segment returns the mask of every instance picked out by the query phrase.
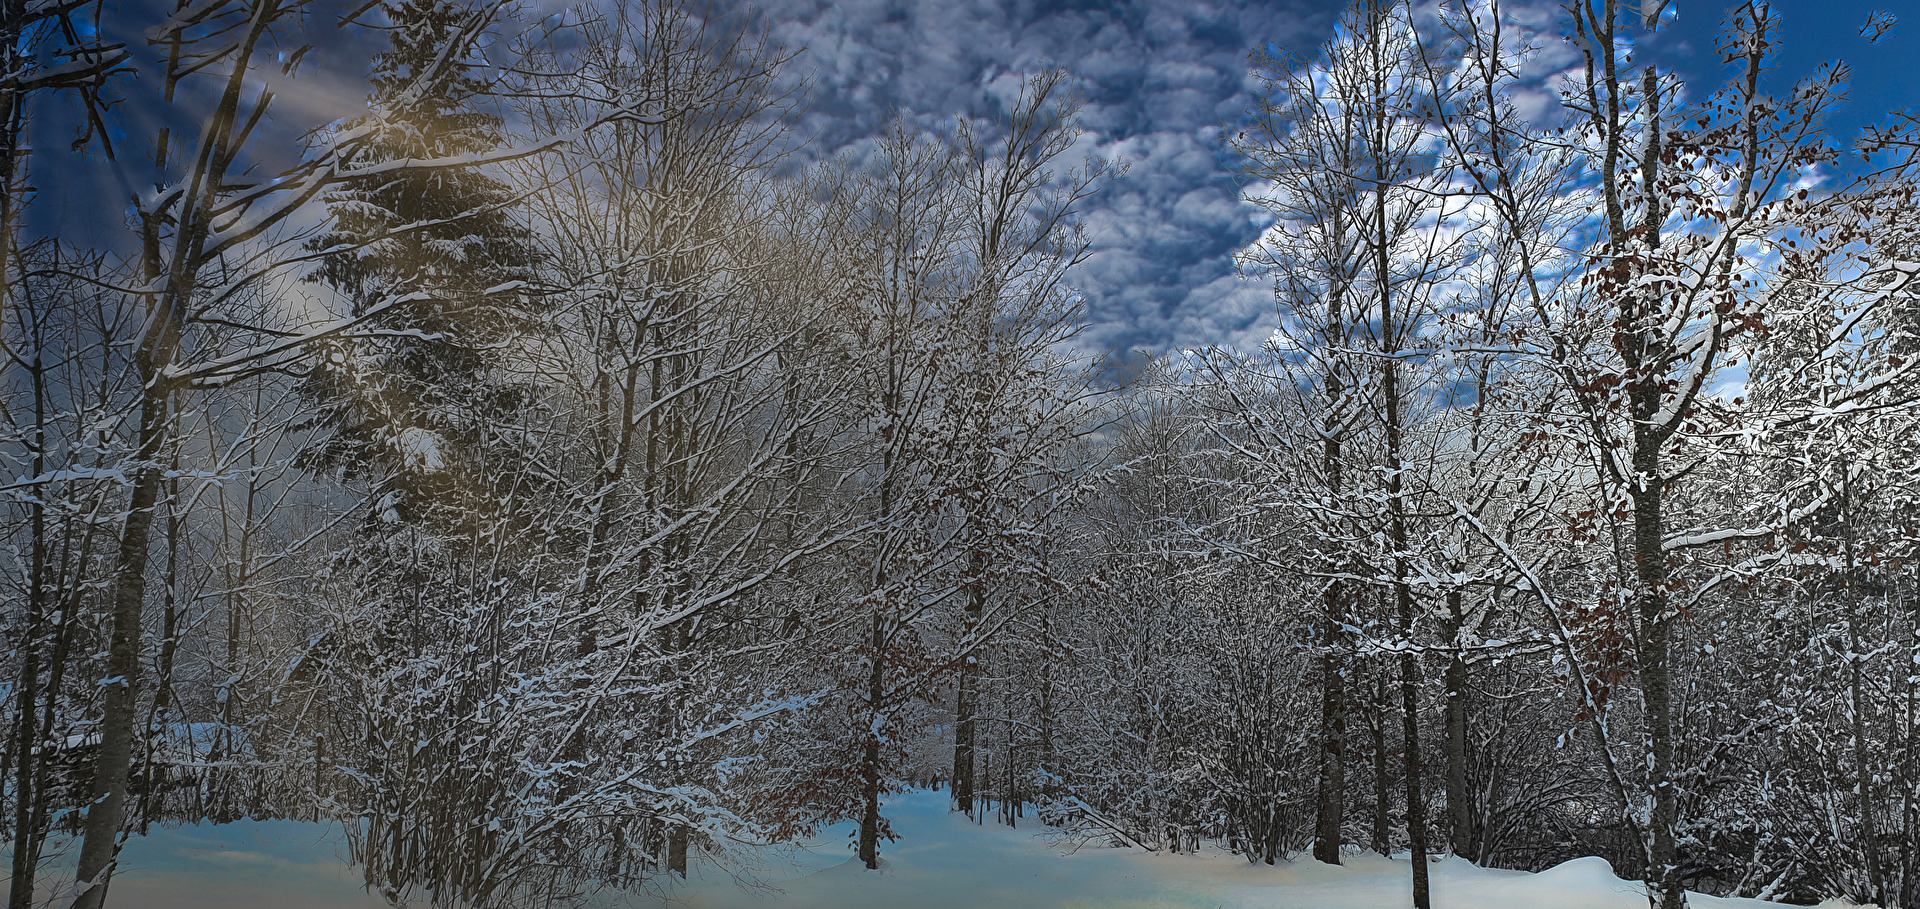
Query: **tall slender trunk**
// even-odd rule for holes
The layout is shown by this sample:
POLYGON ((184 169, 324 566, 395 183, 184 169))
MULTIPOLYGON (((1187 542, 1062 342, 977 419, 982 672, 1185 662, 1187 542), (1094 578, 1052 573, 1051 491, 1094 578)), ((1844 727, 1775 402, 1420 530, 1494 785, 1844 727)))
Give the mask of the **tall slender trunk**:
POLYGON ((1454 648, 1449 655, 1445 675, 1444 725, 1445 729, 1446 798, 1449 829, 1449 846, 1454 855, 1477 861, 1472 807, 1468 779, 1467 728, 1468 722, 1467 708, 1468 666, 1464 655, 1460 650, 1460 632, 1464 625, 1463 593, 1456 589, 1447 593, 1448 619, 1454 648))
POLYGON ((1390 760, 1386 734, 1386 725, 1390 707, 1384 670, 1376 665, 1371 673, 1370 683, 1372 687, 1369 729, 1372 738, 1373 806, 1371 841, 1373 851, 1383 856, 1391 854, 1391 809, 1390 760))
POLYGON ((1404 419, 1399 381, 1399 340, 1409 331, 1395 318, 1404 318, 1410 326, 1415 318, 1404 303, 1396 314, 1390 249, 1394 240, 1388 221, 1388 188, 1395 179, 1391 130, 1395 113, 1388 102, 1390 60, 1382 58, 1388 6, 1377 2, 1371 9, 1375 34, 1369 44, 1376 56, 1372 70, 1373 92, 1371 149, 1374 177, 1371 249, 1378 301, 1382 399, 1386 448, 1386 483, 1389 541, 1392 547, 1393 593, 1402 648, 1400 661, 1404 774, 1407 825, 1411 850, 1413 902, 1416 909, 1430 909, 1422 756, 1420 748, 1418 703, 1421 672, 1418 655, 1414 649, 1415 615, 1407 564, 1409 546, 1404 485, 1404 419))
MULTIPOLYGON (((879 865, 878 843, 880 823, 881 757, 878 731, 870 728, 864 734, 861 775, 863 801, 858 833, 858 857, 868 869, 877 869, 879 865)), ((882 711, 884 694, 884 623, 877 606, 870 629, 871 664, 867 682, 869 706, 876 726, 882 711)))
MULTIPOLYGON (((975 754, 977 747, 978 680, 977 674, 979 662, 970 651, 962 660, 959 672, 956 711, 953 800, 957 809, 972 815, 976 785, 975 754)), ((979 645, 970 638, 979 631, 987 597, 986 576, 988 562, 983 535, 987 532, 981 512, 988 506, 984 495, 968 506, 964 517, 967 546, 967 596, 965 606, 965 631, 961 642, 971 650, 979 645)), ((987 476, 992 471, 992 454, 985 446, 992 433, 989 381, 978 375, 971 380, 979 385, 972 391, 978 411, 971 423, 972 444, 980 447, 967 466, 971 483, 982 490, 988 486, 987 476)), ((996 283, 990 280, 972 295, 976 338, 973 354, 977 359, 976 369, 986 372, 992 356, 992 319, 999 294, 996 283)), ((983 232, 980 260, 983 267, 1000 259, 998 231, 983 232)))
POLYGON ((1662 547, 1662 490, 1655 476, 1659 468, 1657 448, 1645 448, 1636 452, 1635 463, 1644 485, 1632 495, 1635 514, 1634 540, 1640 637, 1637 649, 1649 761, 1649 790, 1652 836, 1648 849, 1650 901, 1661 909, 1678 909, 1686 905, 1677 862, 1678 797, 1672 779, 1674 763, 1670 672, 1671 628, 1665 593, 1668 572, 1662 547))
MULTIPOLYGON (((76 585, 58 601, 58 608, 51 624, 51 652, 47 662, 47 679, 41 689, 46 693, 39 707, 38 727, 33 739, 41 744, 51 741, 58 708, 58 692, 62 690, 65 669, 76 634, 74 618, 78 613, 84 588, 76 585)), ((44 777, 45 766, 41 766, 35 771, 36 782, 28 814, 27 856, 25 862, 30 876, 14 879, 15 894, 26 894, 22 909, 32 903, 32 870, 36 868, 45 843, 51 806, 44 777)), ((69 538, 65 544, 66 551, 84 553, 91 551, 94 528, 88 527, 77 542, 69 538)), ((71 568, 72 576, 84 570, 83 566, 71 568)))
MULTIPOLYGON (((26 623, 19 643, 21 663, 16 690, 17 708, 14 748, 14 806, 10 909, 29 909, 33 901, 40 827, 35 805, 45 798, 40 794, 43 768, 42 739, 36 727, 36 709, 40 695, 40 654, 48 591, 49 554, 43 496, 34 496, 29 503, 30 553, 26 623)), ((31 338, 34 354, 28 366, 34 409, 32 476, 44 476, 46 468, 47 419, 46 404, 46 364, 39 352, 40 338, 31 338)), ((11 220, 0 221, 0 230, 11 235, 11 220)), ((11 271, 10 259, 0 259, 0 272, 11 271)), ((11 169, 11 146, 1 149, 11 169)), ((20 0, 12 0, 6 5, 12 16, 20 0)), ((11 193, 11 182, 0 186, 0 192, 11 193)), ((0 302, 5 302, 7 289, 0 286, 0 302)))
MULTIPOLYGON (((880 725, 885 714, 885 656, 888 630, 885 617, 889 572, 884 545, 875 557, 868 647, 870 651, 866 695, 869 727, 859 732, 863 737, 861 756, 861 809, 857 840, 857 854, 867 869, 879 868, 880 802, 882 783, 880 725)), ((882 397, 884 412, 893 418, 883 435, 878 514, 885 521, 894 518, 901 440, 904 428, 900 420, 904 378, 897 348, 888 362, 882 397)))
MULTIPOLYGON (((178 249, 170 269, 163 268, 157 223, 148 222, 143 237, 144 277, 153 282, 166 275, 167 285, 148 310, 150 323, 133 357, 134 376, 140 381, 137 442, 132 458, 136 469, 115 559, 110 633, 99 743, 75 881, 83 889, 73 903, 74 909, 99 909, 103 904, 118 846, 118 836, 124 819, 138 713, 142 628, 152 523, 165 473, 157 461, 168 439, 171 393, 161 376, 177 345, 187 285, 198 266, 192 255, 178 249)), ((192 248, 205 238, 205 225, 192 223, 178 242, 192 248)))
MULTIPOLYGON (((1429 852, 1423 782, 1424 764, 1422 759, 1419 730, 1418 693, 1420 682, 1420 670, 1418 657, 1408 652, 1401 657, 1402 683, 1402 729, 1404 742, 1405 782, 1407 809, 1407 825, 1410 840, 1414 905, 1419 909, 1431 909, 1429 870, 1427 859, 1429 852)), ((1403 610, 1403 616, 1411 614, 1403 610)))
MULTIPOLYGON (((1650 904, 1663 909, 1683 909, 1686 898, 1678 864, 1677 834, 1679 799, 1673 776, 1675 761, 1670 666, 1673 629, 1667 595, 1670 572, 1664 546, 1665 481, 1660 452, 1672 433, 1655 421, 1662 405, 1663 385, 1657 373, 1665 353, 1653 335, 1659 326, 1648 324, 1659 310, 1659 297, 1635 289, 1627 291, 1621 350, 1628 375, 1630 409, 1634 418, 1629 496, 1634 512, 1633 558, 1639 630, 1636 651, 1642 694, 1651 824, 1646 879, 1650 904)), ((1661 119, 1656 69, 1648 65, 1642 76, 1648 139, 1642 169, 1648 203, 1642 232, 1650 254, 1658 251, 1664 215, 1658 196, 1661 119)))
MULTIPOLYGON (((1322 689, 1313 856, 1316 860, 1330 864, 1341 865, 1342 826, 1345 812, 1346 790, 1345 767, 1347 728, 1346 685, 1348 668, 1344 659, 1347 611, 1346 581, 1329 580, 1323 593, 1320 637, 1322 649, 1319 660, 1322 689)), ((1328 415, 1323 431, 1322 462, 1330 497, 1339 495, 1343 486, 1341 428, 1337 411, 1328 415)), ((1327 375, 1327 394, 1330 408, 1338 408, 1343 387, 1336 370, 1327 375)), ((1340 316, 1339 294, 1335 293, 1330 305, 1328 325, 1337 325, 1340 316)))
POLYGON ((1419 690, 1422 676, 1419 658, 1414 648, 1415 612, 1406 558, 1409 543, 1404 499, 1402 419, 1395 337, 1396 330, 1386 274, 1385 207, 1383 198, 1377 206, 1378 226, 1382 233, 1376 248, 1382 273, 1380 306, 1383 337, 1387 339, 1387 357, 1384 363, 1382 380, 1387 442, 1387 483, 1390 541, 1393 546, 1393 589, 1402 648, 1400 660, 1405 799, 1412 865, 1413 901, 1416 909, 1430 909, 1428 850, 1423 784, 1424 767, 1419 736, 1419 690))
MULTIPOLYGON (((154 697, 147 713, 145 746, 141 761, 139 832, 145 836, 156 806, 155 797, 164 781, 154 755, 155 739, 166 724, 166 716, 171 706, 171 686, 180 630, 181 607, 179 602, 181 517, 172 503, 178 501, 179 486, 177 476, 166 481, 168 507, 165 528, 166 558, 161 580, 162 590, 160 647, 152 686, 154 697)), ((176 453, 172 461, 172 471, 177 474, 180 462, 176 453)))
POLYGON ((955 809, 971 817, 975 806, 975 750, 977 733, 974 704, 975 698, 972 658, 967 657, 958 671, 958 690, 956 696, 956 719, 952 774, 952 801, 955 809))
MULTIPOLYGON (((237 557, 231 561, 227 582, 224 639, 224 663, 226 678, 217 690, 220 724, 214 747, 219 758, 234 754, 238 747, 236 731, 242 721, 243 711, 240 682, 244 674, 240 656, 245 596, 251 582, 252 539, 256 523, 258 462, 259 452, 257 446, 249 446, 248 455, 249 469, 244 487, 242 519, 237 557)), ((229 807, 228 789, 224 788, 213 797, 215 817, 232 817, 239 806, 229 807)), ((319 798, 319 733, 316 731, 316 818, 319 798)))
MULTIPOLYGON (((1054 748, 1054 682, 1053 675, 1055 664, 1052 659, 1043 659, 1039 672, 1037 722, 1039 739, 1037 767, 1042 781, 1041 796, 1051 796, 1053 787, 1047 782, 1055 777, 1056 767, 1054 748)), ((1051 645, 1052 635, 1048 615, 1043 611, 1040 621, 1040 642, 1051 645)))
MULTIPOLYGON (((975 767, 977 736, 977 659, 970 653, 962 659, 958 674, 952 796, 955 808, 971 817, 974 811, 976 772, 975 767)), ((985 598, 984 579, 980 574, 985 570, 984 559, 977 548, 969 554, 969 584, 966 607, 967 630, 971 633, 984 610, 985 598)))
MULTIPOLYGON (((161 485, 162 471, 156 466, 142 466, 136 474, 117 553, 111 616, 112 620, 104 689, 101 735, 75 883, 85 888, 73 903, 74 909, 98 909, 103 905, 125 811, 138 717, 139 660, 151 524, 161 485)), ((166 435, 167 397, 150 357, 144 356, 138 372, 147 381, 141 399, 137 462, 153 465, 166 435)))
MULTIPOLYGON (((1322 693, 1315 831, 1313 854, 1316 860, 1330 864, 1341 865, 1342 826, 1345 809, 1345 761, 1347 725, 1345 684, 1347 668, 1340 652, 1340 643, 1345 637, 1342 618, 1344 602, 1342 581, 1330 581, 1324 596, 1322 623, 1323 652, 1320 657, 1322 693)), ((1328 444, 1337 451, 1337 442, 1328 444)))
POLYGON ((1843 524, 1842 602, 1847 611, 1849 694, 1851 747, 1854 766, 1860 846, 1863 853, 1870 899, 1883 905, 1889 903, 1876 829, 1876 799, 1872 766, 1869 761, 1869 740, 1863 660, 1857 656, 1867 652, 1860 631, 1862 620, 1859 595, 1855 581, 1857 562, 1854 542, 1851 477, 1842 476, 1840 505, 1843 524))

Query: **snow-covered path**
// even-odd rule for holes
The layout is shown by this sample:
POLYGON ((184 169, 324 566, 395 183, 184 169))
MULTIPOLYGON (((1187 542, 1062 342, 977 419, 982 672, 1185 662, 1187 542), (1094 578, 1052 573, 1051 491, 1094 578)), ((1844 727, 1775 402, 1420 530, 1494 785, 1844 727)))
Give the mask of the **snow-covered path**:
MULTIPOLYGON (((736 869, 762 881, 763 887, 745 890, 726 872, 707 863, 696 867, 693 879, 664 893, 600 893, 595 907, 677 906, 691 909, 1241 909, 1397 909, 1411 904, 1406 862, 1363 853, 1338 869, 1307 860, 1262 867, 1212 849, 1196 855, 1156 855, 1094 846, 1063 855, 1065 846, 1037 825, 1015 830, 992 824, 976 825, 949 813, 944 792, 915 791, 899 796, 886 809, 902 839, 882 848, 887 867, 877 874, 861 868, 846 846, 852 824, 830 827, 806 849, 758 850, 736 869)), ((130 840, 108 902, 114 909, 379 909, 387 903, 361 889, 359 872, 346 864, 337 828, 285 820, 160 829, 130 840)), ((1588 857, 1536 874, 1485 869, 1448 859, 1433 865, 1435 909, 1641 909, 1647 905, 1637 884, 1617 879, 1603 861, 1588 857)), ((1776 909, 1780 904, 1695 896, 1689 902, 1697 909, 1776 909)))

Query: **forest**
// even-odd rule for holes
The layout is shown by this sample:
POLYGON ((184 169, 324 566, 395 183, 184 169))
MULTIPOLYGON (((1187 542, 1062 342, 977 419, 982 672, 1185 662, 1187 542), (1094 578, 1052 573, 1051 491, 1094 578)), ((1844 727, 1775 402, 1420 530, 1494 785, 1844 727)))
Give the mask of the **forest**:
POLYGON ((447 907, 548 906, 856 821, 853 853, 871 869, 896 845, 886 800, 932 786, 979 822, 1051 827, 1087 843, 1177 854, 1215 846, 1263 864, 1410 852, 1414 906, 1429 907, 1428 856, 1530 871, 1600 855, 1667 909, 1698 892, 1809 904, 1829 897, 1920 908, 1920 114, 1885 114, 1850 147, 1828 131, 1854 76, 1843 64, 1778 74, 1779 16, 1761 0, 1728 11, 1714 52, 1725 81, 1693 86, 1635 49, 1647 3, 1569 0, 1550 34, 1576 51, 1551 118, 1520 115, 1541 39, 1509 0, 1355 0, 1323 47, 1250 49, 1259 104, 1221 132, 1265 228, 1237 267, 1273 296, 1269 341, 1132 358, 1084 346, 1088 202, 1126 179, 1126 162, 1089 152, 1073 73, 1034 71, 995 109, 894 124, 842 154, 798 155, 796 57, 742 14, 669 0, 562 9, 500 1, 0 0, 0 631, 0 808, 14 909, 61 875, 75 909, 103 907, 126 838, 181 821, 280 818, 339 822, 373 891, 447 907), (377 35, 348 117, 317 116, 306 52, 340 32, 377 35), (61 123, 78 123, 72 155, 137 161, 150 180, 126 191, 61 183, 61 123), (37 210, 103 207, 112 231, 65 237, 38 229, 37 210))

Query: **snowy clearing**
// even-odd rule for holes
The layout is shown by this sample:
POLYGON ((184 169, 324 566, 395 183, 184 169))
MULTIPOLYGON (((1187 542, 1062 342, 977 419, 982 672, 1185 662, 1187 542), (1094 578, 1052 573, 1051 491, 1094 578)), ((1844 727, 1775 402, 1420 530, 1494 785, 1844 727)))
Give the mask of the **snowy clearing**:
MULTIPOLYGON (((1043 909, 1390 909, 1412 905, 1406 859, 1391 860, 1369 853, 1349 856, 1344 867, 1325 866, 1301 855, 1298 860, 1264 867, 1209 846, 1197 854, 1152 854, 1130 849, 1091 847, 1074 852, 1038 824, 1014 830, 995 824, 975 825, 947 811, 947 793, 921 790, 898 796, 885 809, 901 839, 882 852, 886 868, 870 873, 836 846, 849 840, 853 824, 836 825, 817 839, 813 850, 763 862, 758 876, 783 893, 745 893, 723 880, 697 878, 671 896, 693 909, 749 909, 753 907, 974 909, 978 907, 1032 907, 1043 909)), ((1434 863, 1432 884, 1435 909, 1643 909, 1647 904, 1641 884, 1617 879, 1603 859, 1586 857, 1537 874, 1480 868, 1451 858, 1434 863)), ((1759 909, 1782 904, 1690 894, 1689 904, 1700 909, 1759 909)))
MULTIPOLYGON (((384 909, 388 902, 365 891, 360 871, 347 862, 343 837, 337 825, 290 821, 247 821, 226 824, 201 823, 175 827, 152 826, 147 836, 129 836, 108 891, 107 909, 222 909, 248 907, 267 909, 384 909)), ((49 844, 51 854, 39 877, 40 905, 65 906, 71 901, 72 870, 78 844, 55 842, 49 844)))
MULTIPOLYGON (((1019 829, 973 824, 948 812, 945 792, 918 790, 894 798, 885 811, 902 837, 883 853, 886 868, 868 873, 846 850, 853 823, 835 825, 803 849, 759 849, 740 870, 765 883, 761 888, 743 888, 717 866, 700 862, 689 882, 665 893, 602 893, 590 903, 596 907, 674 906, 689 909, 806 909, 1034 907, 1040 909, 1397 909, 1411 904, 1406 862, 1367 854, 1349 856, 1345 867, 1333 868, 1303 858, 1289 863, 1260 867, 1211 847, 1196 855, 1147 854, 1137 850, 1090 847, 1075 851, 1038 825, 1019 829)), ((359 873, 344 861, 345 850, 336 827, 289 820, 154 829, 147 837, 131 837, 108 902, 121 909, 214 909, 267 906, 277 909, 377 909, 387 902, 363 890, 359 873)), ((1616 878, 1602 859, 1586 857, 1537 874, 1479 868, 1450 858, 1433 864, 1435 909, 1637 909, 1646 905, 1641 885, 1616 878)), ((1692 895, 1688 902, 1699 909, 1761 909, 1782 904, 1692 895)))

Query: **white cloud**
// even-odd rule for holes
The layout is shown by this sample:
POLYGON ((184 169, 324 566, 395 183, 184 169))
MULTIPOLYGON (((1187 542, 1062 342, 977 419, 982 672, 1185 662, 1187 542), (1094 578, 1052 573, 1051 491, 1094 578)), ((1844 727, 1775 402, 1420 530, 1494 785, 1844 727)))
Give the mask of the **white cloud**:
POLYGON ((1144 347, 1157 350, 1237 339, 1271 310, 1269 289, 1234 277, 1231 253, 1258 235, 1252 208, 1241 202, 1232 157, 1221 150, 1218 127, 1243 115, 1252 102, 1247 53, 1271 42, 1285 49, 1312 52, 1343 5, 1339 0, 1200 2, 1157 0, 1097 5, 1036 0, 768 0, 758 7, 776 42, 806 49, 787 78, 814 77, 818 89, 798 132, 817 137, 811 156, 827 155, 878 131, 897 109, 928 123, 951 116, 992 116, 1017 95, 1020 75, 1058 64, 1072 72, 1086 100, 1073 163, 1086 151, 1131 165, 1128 174, 1084 208, 1095 249, 1075 281, 1087 293, 1091 327, 1084 337, 1088 347, 1144 347))

